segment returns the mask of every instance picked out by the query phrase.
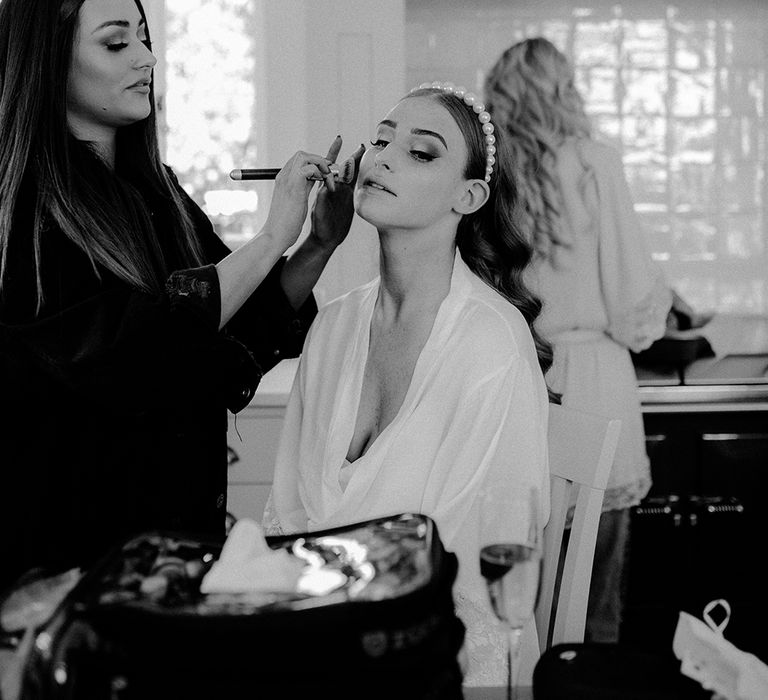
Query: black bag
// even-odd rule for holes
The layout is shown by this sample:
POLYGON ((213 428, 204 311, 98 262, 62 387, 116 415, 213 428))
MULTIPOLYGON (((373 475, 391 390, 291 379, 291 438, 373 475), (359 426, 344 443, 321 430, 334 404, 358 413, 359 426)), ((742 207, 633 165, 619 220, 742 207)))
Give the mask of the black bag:
POLYGON ((25 700, 195 698, 226 699, 249 698, 336 697, 461 699, 461 679, 457 658, 465 630, 453 611, 452 586, 458 569, 455 555, 444 550, 433 521, 422 515, 405 514, 302 535, 266 538, 271 548, 289 548, 302 536, 303 546, 321 554, 328 566, 347 574, 347 585, 324 596, 274 594, 258 599, 235 595, 203 596, 199 582, 220 553, 223 542, 205 542, 172 533, 148 533, 127 542, 108 555, 82 578, 41 632, 28 665, 23 696, 25 700), (361 584, 355 568, 344 560, 344 542, 366 549, 366 558, 376 572, 359 594, 350 594, 350 586, 361 584))
POLYGON ((674 656, 670 648, 669 654, 653 653, 630 647, 605 643, 568 643, 553 646, 542 654, 534 669, 533 680, 533 692, 535 700, 706 700, 712 697, 711 692, 704 690, 699 683, 680 673, 680 663, 674 656))

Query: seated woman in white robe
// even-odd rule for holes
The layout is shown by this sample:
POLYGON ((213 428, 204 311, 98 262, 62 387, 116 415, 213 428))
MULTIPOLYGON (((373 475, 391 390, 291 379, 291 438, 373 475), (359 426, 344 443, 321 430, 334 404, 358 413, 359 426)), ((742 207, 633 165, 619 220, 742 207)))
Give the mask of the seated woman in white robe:
MULTIPOLYGON (((547 455, 548 392, 542 375, 552 361, 549 349, 531 328, 541 306, 525 287, 521 276, 532 255, 515 219, 516 191, 503 156, 494 158, 492 131, 466 98, 446 87, 417 89, 401 100, 378 126, 373 145, 363 156, 355 192, 355 212, 377 228, 380 241, 380 277, 321 308, 308 335, 287 408, 271 494, 264 516, 265 531, 272 534, 314 530, 405 512, 420 512, 435 519, 444 546, 458 556, 459 570, 454 590, 458 614, 467 628, 465 643, 469 661, 465 685, 504 684, 506 639, 490 608, 487 590, 479 569, 480 525, 483 494, 537 487, 544 522, 549 512, 549 477, 547 455)), ((532 621, 523 636, 520 681, 528 681, 539 652, 532 621)), ((509 514, 500 508, 498 522, 511 521, 509 514)))

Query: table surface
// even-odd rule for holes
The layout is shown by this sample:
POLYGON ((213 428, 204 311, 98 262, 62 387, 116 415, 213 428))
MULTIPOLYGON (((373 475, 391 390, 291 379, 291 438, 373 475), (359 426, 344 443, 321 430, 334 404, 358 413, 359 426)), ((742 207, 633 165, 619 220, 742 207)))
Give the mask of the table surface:
MULTIPOLYGON (((507 700, 507 692, 505 687, 469 687, 464 689, 464 700, 507 700)), ((533 692, 531 686, 520 686, 517 690, 517 700, 533 700, 533 692)))

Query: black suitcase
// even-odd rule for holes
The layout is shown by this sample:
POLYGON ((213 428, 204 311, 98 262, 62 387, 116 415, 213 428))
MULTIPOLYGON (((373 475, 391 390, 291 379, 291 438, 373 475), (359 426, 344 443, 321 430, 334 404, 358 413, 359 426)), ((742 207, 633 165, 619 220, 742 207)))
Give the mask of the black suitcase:
POLYGON ((38 635, 25 674, 23 700, 198 698, 310 698, 339 697, 447 699, 463 697, 457 656, 465 631, 455 614, 451 589, 457 572, 456 556, 444 550, 434 522, 424 515, 403 514, 329 530, 266 539, 271 548, 290 548, 301 537, 303 546, 321 554, 328 567, 342 570, 348 583, 324 596, 273 594, 258 597, 235 595, 204 596, 199 583, 220 552, 223 542, 202 541, 174 533, 153 532, 141 535, 116 548, 82 578, 38 635), (153 590, 145 584, 149 576, 167 578, 167 585, 153 590), (359 574, 366 568, 374 575, 366 584, 359 574))

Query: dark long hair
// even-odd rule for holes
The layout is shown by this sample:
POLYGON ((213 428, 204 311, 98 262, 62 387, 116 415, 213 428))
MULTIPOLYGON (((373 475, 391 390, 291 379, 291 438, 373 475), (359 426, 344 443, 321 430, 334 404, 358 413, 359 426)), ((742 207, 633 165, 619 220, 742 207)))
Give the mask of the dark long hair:
MULTIPOLYGON (((190 267, 202 263, 202 255, 187 208, 160 159, 154 105, 154 88, 150 87, 151 114, 145 119, 118 129, 114 173, 95 153, 89 144, 76 140, 67 126, 67 85, 82 0, 0 0, 0 291, 5 277, 7 252, 16 207, 24 178, 31 178, 36 190, 33 231, 37 277, 38 311, 44 301, 40 270, 40 248, 47 221, 51 220, 70 240, 87 254, 98 276, 101 267, 136 288, 150 292, 161 290, 169 271, 152 226, 149 211, 136 185, 166 200, 171 212, 169 238, 177 260, 190 267)), ((143 19, 146 14, 139 0, 134 1, 143 19)), ((146 45, 151 49, 148 33, 146 45)))
MULTIPOLYGON (((463 216, 457 229, 457 245, 465 262, 472 271, 502 295, 522 313, 533 336, 539 363, 544 374, 551 367, 553 358, 551 345, 540 336, 533 325, 541 310, 541 302, 526 285, 523 275, 532 258, 533 251, 528 238, 520 228, 520 211, 519 190, 512 171, 503 135, 496 132, 496 159, 489 183, 490 191, 489 200, 475 212, 463 216)), ((486 158, 485 135, 476 113, 454 94, 433 88, 424 88, 410 92, 407 97, 430 96, 444 106, 453 117, 464 136, 468 151, 464 178, 485 178, 486 158)), ((557 395, 550 392, 550 399, 559 402, 557 395)))

